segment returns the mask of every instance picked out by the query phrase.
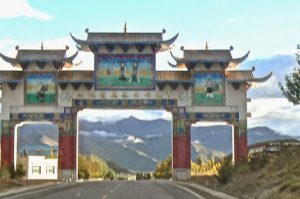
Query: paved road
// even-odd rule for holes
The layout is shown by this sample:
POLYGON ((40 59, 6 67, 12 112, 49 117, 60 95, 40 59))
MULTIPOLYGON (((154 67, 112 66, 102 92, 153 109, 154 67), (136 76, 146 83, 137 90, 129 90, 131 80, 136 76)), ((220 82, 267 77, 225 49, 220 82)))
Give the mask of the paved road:
POLYGON ((39 198, 48 199, 113 199, 205 199, 201 196, 198 196, 194 193, 189 192, 186 188, 182 188, 174 183, 167 181, 107 181, 104 182, 83 183, 79 185, 67 187, 63 189, 59 190, 48 191, 44 193, 34 194, 25 197, 23 196, 18 198, 31 198, 35 199, 39 198))

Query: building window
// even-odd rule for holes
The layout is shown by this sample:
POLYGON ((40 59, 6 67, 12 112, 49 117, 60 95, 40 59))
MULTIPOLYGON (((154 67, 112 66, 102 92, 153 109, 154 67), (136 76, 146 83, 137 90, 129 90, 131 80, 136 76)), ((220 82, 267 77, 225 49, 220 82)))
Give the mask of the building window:
POLYGON ((32 166, 32 174, 41 174, 41 166, 32 166))
POLYGON ((54 174, 55 173, 55 169, 54 166, 47 166, 46 169, 46 173, 49 174, 54 174))

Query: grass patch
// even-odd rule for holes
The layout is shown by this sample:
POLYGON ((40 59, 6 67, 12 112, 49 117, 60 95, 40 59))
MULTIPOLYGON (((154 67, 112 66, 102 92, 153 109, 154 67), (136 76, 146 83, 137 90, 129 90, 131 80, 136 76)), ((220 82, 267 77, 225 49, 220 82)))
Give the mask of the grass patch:
POLYGON ((55 102, 55 93, 45 93, 45 98, 39 98, 37 94, 38 93, 27 93, 26 98, 26 102, 29 104, 54 104, 55 102))
POLYGON ((224 96, 223 94, 215 93, 213 94, 213 98, 207 97, 206 98, 206 93, 195 93, 195 103, 199 105, 222 105, 224 102, 224 96))
POLYGON ((138 86, 147 87, 152 85, 153 83, 151 78, 145 77, 141 77, 139 78, 139 82, 130 82, 130 79, 132 78, 127 78, 126 81, 122 81, 118 78, 120 77, 115 77, 111 76, 113 77, 100 77, 97 83, 99 84, 97 85, 104 86, 138 86))

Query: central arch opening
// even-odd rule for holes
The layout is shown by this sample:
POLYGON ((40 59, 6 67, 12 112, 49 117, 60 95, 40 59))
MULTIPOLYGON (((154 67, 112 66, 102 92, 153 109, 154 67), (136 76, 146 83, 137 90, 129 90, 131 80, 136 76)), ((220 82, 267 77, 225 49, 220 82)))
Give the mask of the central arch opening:
POLYGON ((126 172, 137 173, 141 172, 146 173, 151 173, 155 170, 157 163, 161 161, 171 154, 172 150, 172 114, 163 110, 118 110, 96 109, 84 109, 78 113, 79 135, 79 166, 78 168, 80 173, 81 160, 80 155, 89 156, 93 155, 98 157, 106 162, 110 168, 114 169, 118 173, 126 172))

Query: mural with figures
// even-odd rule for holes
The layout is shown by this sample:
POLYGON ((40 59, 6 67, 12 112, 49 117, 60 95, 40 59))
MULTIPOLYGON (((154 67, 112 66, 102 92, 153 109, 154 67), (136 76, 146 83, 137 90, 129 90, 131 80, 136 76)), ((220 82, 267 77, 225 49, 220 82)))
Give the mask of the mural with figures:
POLYGON ((56 93, 55 78, 55 74, 51 73, 30 73, 32 74, 27 74, 26 85, 26 91, 25 95, 26 103, 30 105, 54 105, 56 101, 56 96, 55 98, 56 93))
POLYGON ((220 73, 198 73, 194 74, 195 83, 194 90, 195 88, 194 99, 194 104, 199 105, 223 105, 224 103, 224 74, 220 73))
POLYGON ((95 88, 99 90, 100 89, 122 89, 129 90, 144 89, 146 90, 155 88, 154 81, 154 74, 155 68, 154 63, 154 55, 98 55, 98 64, 96 64, 96 83, 95 88))

